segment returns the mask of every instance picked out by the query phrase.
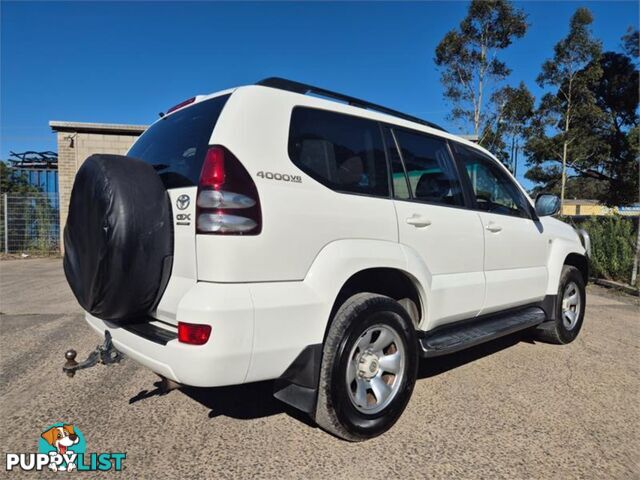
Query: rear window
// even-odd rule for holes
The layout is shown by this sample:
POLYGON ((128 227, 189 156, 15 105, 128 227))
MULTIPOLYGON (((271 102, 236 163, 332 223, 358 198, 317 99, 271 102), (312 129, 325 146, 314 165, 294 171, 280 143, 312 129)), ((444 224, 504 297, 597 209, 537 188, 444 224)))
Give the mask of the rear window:
POLYGON ((163 118, 150 127, 135 143, 128 152, 128 156, 139 158, 154 166, 161 178, 166 188, 173 188, 197 185, 211 135, 218 118, 230 94, 204 101, 178 111, 163 118))
POLYGON ((336 191, 389 197, 389 181, 386 160, 379 126, 376 122, 360 118, 322 110, 298 107, 293 110, 291 121, 289 140, 289 156, 295 165, 320 183, 336 191))
POLYGON ((459 181, 445 140, 411 131, 398 129, 394 131, 401 153, 413 198, 425 202, 440 204, 460 206, 464 205, 461 185, 459 181))

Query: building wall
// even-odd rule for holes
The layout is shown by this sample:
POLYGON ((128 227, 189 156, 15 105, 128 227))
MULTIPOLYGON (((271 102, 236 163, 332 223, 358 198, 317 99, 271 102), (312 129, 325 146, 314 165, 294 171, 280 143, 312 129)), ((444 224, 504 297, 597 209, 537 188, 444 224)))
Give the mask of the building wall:
POLYGON ((565 203, 562 209, 562 215, 569 216, 594 216, 609 215, 615 210, 605 206, 589 201, 579 202, 581 201, 572 201, 572 203, 565 203))
MULTIPOLYGON (((111 133, 102 131, 98 132, 89 132, 57 131, 58 157, 59 193, 60 206, 59 210, 60 216, 61 237, 66 223, 71 193, 76 173, 86 158, 95 153, 104 153, 124 155, 139 136, 141 132, 117 132, 111 133)), ((61 238, 60 245, 63 251, 63 242, 61 238)))

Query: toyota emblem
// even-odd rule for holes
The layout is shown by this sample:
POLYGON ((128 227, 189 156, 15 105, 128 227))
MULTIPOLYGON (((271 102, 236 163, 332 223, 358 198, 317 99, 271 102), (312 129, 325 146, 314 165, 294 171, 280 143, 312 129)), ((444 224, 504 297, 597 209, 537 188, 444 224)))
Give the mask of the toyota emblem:
POLYGON ((181 195, 177 198, 176 205, 179 210, 184 210, 189 207, 190 202, 190 198, 188 195, 184 194, 182 195, 181 195))

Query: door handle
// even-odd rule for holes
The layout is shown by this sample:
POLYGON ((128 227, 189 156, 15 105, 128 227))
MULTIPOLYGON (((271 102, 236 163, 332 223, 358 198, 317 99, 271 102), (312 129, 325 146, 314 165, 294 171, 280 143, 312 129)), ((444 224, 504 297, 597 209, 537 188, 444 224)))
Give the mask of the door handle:
POLYGON ((410 217, 406 218, 406 223, 410 225, 412 225, 418 228, 426 227, 430 225, 431 225, 431 221, 428 219, 420 215, 415 214, 410 217))
POLYGON ((500 232, 502 229, 502 227, 496 224, 492 223, 490 223, 490 224, 486 226, 486 230, 491 231, 489 232, 495 233, 500 232))

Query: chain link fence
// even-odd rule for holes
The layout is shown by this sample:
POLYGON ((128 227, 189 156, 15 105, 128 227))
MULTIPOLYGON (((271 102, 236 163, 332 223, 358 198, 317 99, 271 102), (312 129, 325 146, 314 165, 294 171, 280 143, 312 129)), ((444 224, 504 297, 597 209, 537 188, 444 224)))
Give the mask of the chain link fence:
POLYGON ((46 193, 38 194, 19 194, 5 193, 0 196, 0 252, 6 254, 54 254, 59 253, 60 228, 59 223, 59 207, 57 197, 46 193))

